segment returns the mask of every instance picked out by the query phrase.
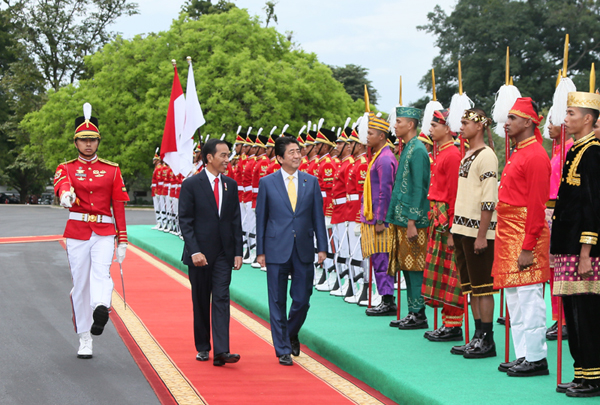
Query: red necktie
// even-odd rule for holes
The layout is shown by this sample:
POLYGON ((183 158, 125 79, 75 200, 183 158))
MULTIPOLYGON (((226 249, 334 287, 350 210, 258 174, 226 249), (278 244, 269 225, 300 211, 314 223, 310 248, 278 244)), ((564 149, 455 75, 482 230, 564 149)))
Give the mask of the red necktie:
POLYGON ((214 181, 214 194, 217 207, 217 211, 219 208, 219 185, 218 187, 219 182, 219 178, 217 176, 214 181))

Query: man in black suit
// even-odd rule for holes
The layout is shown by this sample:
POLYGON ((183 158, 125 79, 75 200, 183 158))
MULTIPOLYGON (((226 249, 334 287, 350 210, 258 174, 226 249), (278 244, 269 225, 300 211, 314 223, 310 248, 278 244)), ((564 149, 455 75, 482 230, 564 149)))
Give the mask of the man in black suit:
POLYGON ((309 307, 309 299, 312 293, 314 273, 314 239, 316 235, 319 264, 326 258, 327 246, 327 238, 321 191, 316 177, 298 171, 301 157, 298 141, 292 137, 284 136, 277 139, 275 143, 275 155, 281 166, 280 170, 261 179, 256 203, 257 233, 257 262, 262 266, 267 268, 267 277, 271 330, 276 354, 281 365, 293 365, 290 354, 297 356, 301 353, 298 334, 306 318, 309 307), (288 317, 286 314, 286 298, 289 273, 292 279, 290 293, 293 300, 288 317))
POLYGON ((210 340, 211 296, 212 292, 212 329, 214 349, 213 365, 218 366, 239 361, 240 356, 229 352, 230 295, 229 291, 232 269, 239 270, 242 264, 242 232, 237 183, 232 179, 223 175, 229 162, 229 148, 225 142, 217 139, 211 139, 203 146, 202 151, 205 170, 187 179, 183 182, 180 194, 179 211, 180 228, 185 242, 182 260, 189 268, 189 278, 191 286, 193 304, 195 345, 198 352, 196 359, 200 361, 208 361, 211 348, 210 340))

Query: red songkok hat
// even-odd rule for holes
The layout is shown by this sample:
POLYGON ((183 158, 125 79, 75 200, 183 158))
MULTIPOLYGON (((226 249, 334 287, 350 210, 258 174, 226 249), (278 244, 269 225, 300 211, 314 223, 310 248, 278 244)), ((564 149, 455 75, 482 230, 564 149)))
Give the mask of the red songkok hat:
POLYGON ((543 141, 540 131, 538 127, 544 117, 536 113, 532 103, 534 101, 529 97, 522 97, 517 99, 515 103, 509 112, 509 114, 513 114, 520 117, 527 119, 531 119, 535 125, 534 134, 538 142, 542 143, 543 141))

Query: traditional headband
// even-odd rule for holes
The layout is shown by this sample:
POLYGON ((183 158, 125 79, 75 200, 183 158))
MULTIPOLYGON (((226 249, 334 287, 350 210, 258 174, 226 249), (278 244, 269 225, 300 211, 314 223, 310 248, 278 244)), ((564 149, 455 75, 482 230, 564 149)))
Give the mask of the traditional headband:
POLYGON ((463 113, 462 119, 464 119, 472 121, 477 123, 481 123, 485 126, 483 127, 487 127, 492 123, 491 119, 480 114, 475 111, 468 109, 470 110, 465 110, 464 115, 463 113))

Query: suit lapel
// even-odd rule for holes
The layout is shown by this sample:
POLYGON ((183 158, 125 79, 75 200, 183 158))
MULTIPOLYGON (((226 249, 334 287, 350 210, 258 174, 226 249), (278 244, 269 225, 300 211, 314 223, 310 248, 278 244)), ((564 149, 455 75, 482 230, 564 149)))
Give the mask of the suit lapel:
POLYGON ((218 211, 213 191, 209 180, 207 175, 204 170, 199 174, 200 178, 200 188, 204 191, 206 198, 211 206, 215 214, 218 216, 218 211))
POLYGON ((286 205, 291 212, 293 212, 285 184, 284 182, 283 175, 278 172, 276 172, 274 181, 275 181, 276 188, 277 188, 280 193, 282 198, 285 202, 286 205))
POLYGON ((296 207, 298 208, 302 202, 306 192, 307 174, 306 174, 302 172, 298 171, 298 179, 297 202, 296 207))

